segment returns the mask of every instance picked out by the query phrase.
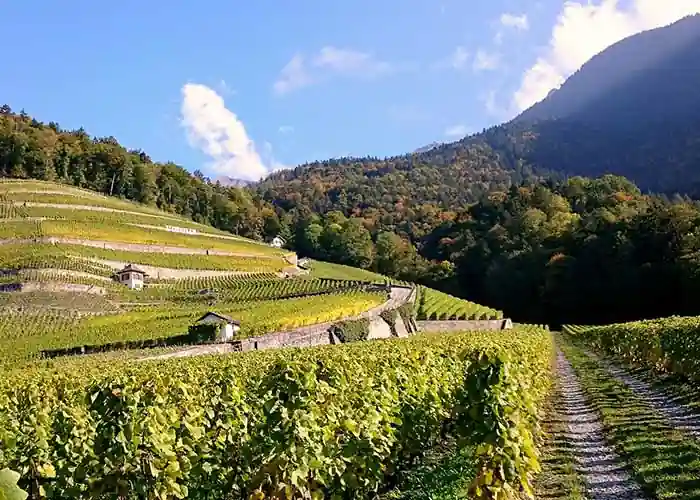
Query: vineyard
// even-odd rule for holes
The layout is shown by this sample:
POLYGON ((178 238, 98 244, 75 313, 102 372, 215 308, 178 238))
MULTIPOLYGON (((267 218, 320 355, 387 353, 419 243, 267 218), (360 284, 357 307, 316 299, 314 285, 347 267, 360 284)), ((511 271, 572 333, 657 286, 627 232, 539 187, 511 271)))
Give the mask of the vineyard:
POLYGON ((206 235, 223 236, 230 239, 237 239, 245 241, 245 239, 220 230, 191 221, 174 219, 166 215, 112 211, 101 211, 87 210, 69 206, 61 208, 38 206, 16 204, 6 201, 0 195, 0 223, 5 223, 9 220, 23 219, 52 219, 62 221, 73 221, 85 223, 156 226, 164 229, 168 226, 174 226, 196 230, 200 234, 206 235))
POLYGON ((181 254, 136 252, 132 251, 106 249, 97 247, 65 244, 16 243, 0 245, 0 261, 3 269, 9 270, 50 268, 81 271, 104 276, 110 276, 119 265, 108 265, 99 261, 108 261, 122 263, 130 263, 174 269, 193 270, 231 271, 253 273, 277 272, 287 264, 282 260, 264 258, 181 254))
POLYGON ((81 363, 79 372, 70 363, 52 368, 33 367, 15 373, 11 384, 0 384, 0 466, 20 472, 19 486, 35 495, 39 488, 47 498, 102 498, 108 494, 116 497, 193 498, 370 498, 387 487, 401 468, 409 467, 448 433, 472 449, 471 498, 490 498, 530 489, 539 465, 534 445, 539 436, 539 410, 550 384, 551 338, 547 332, 529 328, 510 336, 473 332, 294 350, 267 351, 238 355, 152 362, 81 363), (52 435, 51 440, 36 440, 40 435, 52 435))
MULTIPOLYGON (((210 309, 207 304, 187 303, 152 306, 142 306, 115 314, 84 316, 78 321, 64 322, 64 316, 75 318, 69 310, 62 314, 43 310, 6 313, 0 318, 0 367, 4 364, 12 364, 35 357, 40 350, 70 347, 86 344, 101 344, 166 337, 186 333, 188 325, 210 309)), ((216 304, 216 310, 234 317, 241 322, 240 338, 331 321, 359 314, 382 303, 387 298, 382 293, 351 292, 347 293, 277 300, 260 300, 245 302, 221 302, 216 304)))
POLYGON ((507 335, 496 332, 407 335, 415 331, 415 314, 424 319, 501 319, 500 312, 423 287, 396 281, 366 270, 312 260, 291 272, 290 253, 137 204, 49 182, 0 182, 0 331, 0 499, 10 470, 19 473, 18 486, 35 498, 369 498, 386 492, 427 453, 451 441, 467 459, 468 467, 461 476, 470 498, 511 498, 530 491, 540 466, 536 446, 540 438, 540 411, 551 385, 552 336, 542 327, 520 326, 507 335), (244 338, 254 351, 185 358, 189 348, 207 355, 210 345, 183 346, 180 341, 199 318, 211 311, 233 318, 241 327, 224 347, 243 350, 244 338), (143 289, 131 290, 113 279, 115 271, 130 263, 148 273, 143 289), (281 344, 265 341, 290 336, 319 336, 340 345, 277 349, 281 344))
POLYGON ((126 224, 121 224, 107 219, 102 222, 94 221, 83 221, 52 219, 45 220, 9 221, 0 224, 0 239, 20 239, 50 237, 85 240, 109 241, 127 243, 136 243, 144 245, 154 245, 173 246, 187 248, 202 248, 245 255, 249 254, 253 257, 273 257, 281 259, 283 252, 270 246, 241 239, 230 239, 214 238, 201 235, 189 235, 126 224))
POLYGON ((498 319, 503 318, 503 314, 499 311, 470 302, 427 287, 418 287, 417 314, 418 320, 475 320, 498 319))
POLYGON ((160 298, 172 300, 208 300, 215 299, 219 301, 242 302, 257 300, 271 300, 333 293, 347 291, 361 290, 369 286, 366 282, 324 279, 294 280, 281 280, 273 275, 259 274, 244 276, 227 276, 194 278, 170 281, 152 284, 142 291, 129 293, 134 297, 140 296, 145 300, 160 298))
POLYGON ((700 344, 698 338, 700 331, 700 317, 671 317, 660 319, 593 327, 579 326, 566 326, 565 331, 573 337, 589 346, 635 366, 647 367, 659 372, 680 375, 696 381, 700 381, 700 344))

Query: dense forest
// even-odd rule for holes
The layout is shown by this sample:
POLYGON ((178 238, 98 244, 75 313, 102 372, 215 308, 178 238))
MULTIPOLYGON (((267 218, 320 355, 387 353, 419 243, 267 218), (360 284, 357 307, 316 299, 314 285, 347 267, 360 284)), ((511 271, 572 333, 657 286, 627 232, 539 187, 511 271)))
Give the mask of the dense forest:
MULTIPOLYGON (((395 178, 414 179, 404 185, 378 180, 357 190, 354 196, 314 197, 320 187, 298 179, 309 174, 303 167, 291 172, 287 196, 268 200, 257 190, 271 187, 227 187, 171 163, 155 163, 143 152, 124 149, 114 138, 91 138, 82 130, 64 131, 55 123, 45 124, 5 106, 0 109, 0 174, 6 177, 43 179, 62 182, 156 206, 250 238, 263 239, 280 233, 302 255, 375 270, 385 274, 430 285, 502 310, 519 321, 595 323, 674 314, 700 314, 700 304, 694 298, 700 290, 700 205, 688 198, 647 195, 625 178, 609 175, 594 179, 576 177, 565 179, 525 170, 502 170, 493 162, 487 150, 450 145, 442 146, 443 162, 460 158, 462 176, 442 185, 439 176, 418 184, 415 180, 449 168, 446 163, 414 163, 416 155, 404 156, 383 173, 395 178)), ((353 189, 353 181, 365 176, 353 159, 325 163, 335 174, 338 193, 353 189)))

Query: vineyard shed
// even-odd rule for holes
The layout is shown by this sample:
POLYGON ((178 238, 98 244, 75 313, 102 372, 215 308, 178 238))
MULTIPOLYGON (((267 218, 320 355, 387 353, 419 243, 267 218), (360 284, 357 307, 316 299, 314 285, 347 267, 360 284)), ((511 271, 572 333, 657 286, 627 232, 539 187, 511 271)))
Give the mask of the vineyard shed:
POLYGON ((130 289, 142 289, 143 287, 144 281, 147 276, 145 272, 137 268, 131 264, 129 264, 115 273, 117 281, 125 285, 130 289))
POLYGON ((197 320, 195 324, 210 324, 219 325, 220 329, 219 336, 218 336, 221 341, 227 341, 233 339, 234 333, 240 331, 240 322, 228 316, 211 311, 206 313, 197 320))
POLYGON ((286 240, 280 236, 278 236, 280 235, 276 236, 271 240, 270 245, 276 248, 281 248, 286 244, 286 240))

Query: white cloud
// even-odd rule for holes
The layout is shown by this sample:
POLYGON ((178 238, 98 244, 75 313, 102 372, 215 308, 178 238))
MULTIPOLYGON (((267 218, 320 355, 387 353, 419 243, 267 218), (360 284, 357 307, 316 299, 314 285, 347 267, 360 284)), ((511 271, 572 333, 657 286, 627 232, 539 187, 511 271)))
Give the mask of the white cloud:
POLYGON ((282 134, 289 134, 294 132, 294 127, 287 125, 283 125, 279 127, 278 132, 282 134))
POLYGON ((390 63, 376 58, 373 54, 350 49, 344 49, 331 46, 324 46, 312 58, 306 58, 300 54, 296 54, 282 70, 277 81, 273 84, 273 89, 279 96, 315 83, 334 75, 340 75, 364 78, 373 78, 393 72, 396 68, 390 63))
POLYGON ((462 45, 456 47, 448 56, 435 62, 432 66, 432 68, 437 70, 446 69, 453 69, 459 71, 467 67, 469 61, 470 55, 469 51, 462 45))
POLYGON ((239 179, 256 181, 273 171, 285 167, 272 159, 270 148, 266 147, 266 160, 263 160, 257 151, 254 143, 248 136, 243 124, 233 112, 226 108, 223 98, 216 91, 204 85, 189 83, 182 87, 181 123, 186 130, 188 139, 191 146, 200 150, 211 159, 210 168, 214 173, 239 179))
POLYGON ((546 97, 549 92, 563 83, 565 79, 578 69, 591 58, 622 39, 642 31, 668 25, 690 14, 700 13, 700 0, 631 0, 623 6, 619 0, 574 1, 568 0, 565 4, 552 31, 548 47, 531 68, 525 72, 520 87, 513 97, 513 107, 520 112, 546 97))
POLYGON ((454 51, 450 57, 448 62, 451 67, 458 70, 463 69, 467 64, 469 57, 469 52, 465 48, 461 46, 456 47, 454 51))
POLYGON ((278 80, 274 83, 273 88, 276 93, 281 95, 304 87, 314 83, 312 76, 308 72, 305 66, 305 58, 300 54, 295 54, 289 62, 284 67, 281 71, 278 80))
POLYGON ((392 71, 392 66, 387 62, 376 59, 374 55, 368 53, 347 49, 341 49, 331 46, 326 46, 321 49, 313 61, 314 66, 339 73, 368 77, 376 76, 392 71))
POLYGON ((500 54, 493 52, 489 52, 483 49, 480 49, 476 52, 473 63, 473 70, 478 71, 492 70, 497 69, 500 65, 500 54))
POLYGON ((528 18, 526 14, 519 15, 515 15, 510 13, 503 13, 500 17, 500 24, 505 27, 518 29, 519 30, 529 30, 529 25, 528 18))
POLYGON ((469 134, 469 130, 467 126, 463 124, 458 124, 447 128, 444 133, 447 137, 454 138, 459 138, 464 137, 469 134))

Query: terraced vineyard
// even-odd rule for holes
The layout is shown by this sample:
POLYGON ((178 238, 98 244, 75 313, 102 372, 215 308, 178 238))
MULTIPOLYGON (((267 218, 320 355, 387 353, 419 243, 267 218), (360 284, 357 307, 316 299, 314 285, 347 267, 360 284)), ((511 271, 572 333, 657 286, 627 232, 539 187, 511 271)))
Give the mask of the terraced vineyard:
POLYGON ((422 287, 414 305, 415 287, 369 271, 312 260, 309 271, 295 267, 296 255, 147 207, 58 184, 29 181, 0 182, 0 418, 0 472, 5 466, 19 473, 19 486, 29 491, 32 500, 43 498, 249 498, 366 498, 396 483, 400 468, 410 468, 428 448, 440 448, 448 430, 451 443, 467 443, 460 451, 470 464, 461 481, 491 499, 496 491, 527 490, 538 467, 534 444, 538 432, 539 407, 548 390, 551 337, 544 329, 522 326, 512 335, 473 332, 393 338, 415 332, 414 307, 427 318, 488 319, 502 316, 498 312, 422 287), (233 340, 185 347, 181 342, 197 319, 210 312, 241 322, 233 340), (148 273, 143 289, 131 290, 114 280, 114 273, 129 263, 148 273), (242 350, 244 344, 261 351, 178 358, 223 347, 242 350), (271 349, 316 343, 349 343, 344 345, 298 349, 271 349), (507 368, 509 376, 497 385, 489 373, 507 368), (483 417, 466 410, 472 403, 484 409, 483 417), (519 408, 521 417, 510 416, 504 408, 519 408), (493 476, 507 465, 508 475, 493 476), (298 439, 303 445, 286 446, 298 439))
MULTIPOLYGON (((86 344, 96 345, 109 343, 167 337, 186 333, 189 325, 200 316, 210 309, 207 303, 191 303, 150 306, 141 306, 115 314, 88 315, 76 320, 77 315, 70 311, 56 312, 39 308, 5 313, 0 319, 0 368, 35 358, 40 350, 80 346, 86 344)), ((239 333, 241 338, 335 320, 359 314, 382 303, 386 298, 384 294, 376 293, 350 292, 341 294, 285 299, 217 303, 216 311, 232 316, 241 322, 242 327, 239 333)))
POLYGON ((504 318, 502 312, 467 301, 436 290, 421 286, 418 290, 417 309, 417 318, 420 320, 475 320, 498 319, 504 318))

